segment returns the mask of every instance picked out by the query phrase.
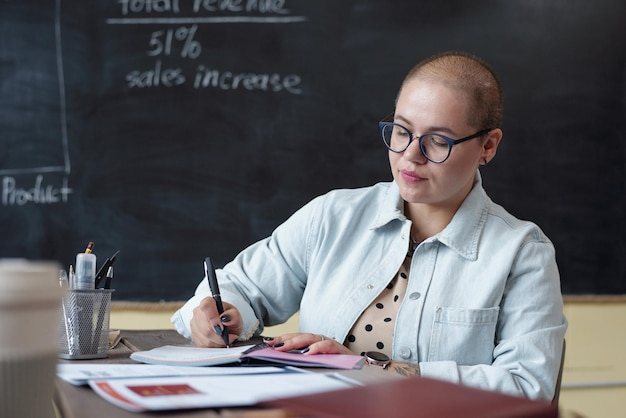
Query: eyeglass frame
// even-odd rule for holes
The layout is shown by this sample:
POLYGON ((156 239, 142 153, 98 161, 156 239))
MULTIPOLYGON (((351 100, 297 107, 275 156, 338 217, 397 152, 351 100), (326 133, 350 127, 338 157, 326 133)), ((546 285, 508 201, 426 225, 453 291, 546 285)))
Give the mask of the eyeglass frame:
MULTIPOLYGON (((474 134, 455 140, 444 135, 436 133, 427 132, 417 137, 420 150, 426 159, 436 164, 440 164, 446 161, 450 156, 453 146, 481 136, 493 130, 495 128, 489 128, 478 131, 474 134), (448 154, 442 161, 436 161, 430 158, 424 151, 422 143, 423 137, 428 135, 436 135, 443 138, 448 144, 448 154)), ((379 127, 381 139, 389 151, 396 153, 401 153, 405 151, 415 139, 415 137, 413 133, 403 125, 389 121, 393 116, 393 114, 386 117, 387 121, 379 121, 379 127), (409 141, 404 149, 398 150, 391 149, 387 144, 384 138, 383 131, 384 127, 389 126, 395 125, 405 130, 409 135, 409 141)))

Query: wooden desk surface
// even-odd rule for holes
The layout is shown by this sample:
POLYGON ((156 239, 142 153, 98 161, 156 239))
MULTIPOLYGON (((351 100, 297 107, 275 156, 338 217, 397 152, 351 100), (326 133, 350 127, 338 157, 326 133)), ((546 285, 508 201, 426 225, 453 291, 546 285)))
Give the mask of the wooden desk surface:
MULTIPOLYGON (((215 410, 208 409, 189 410, 170 412, 143 412, 139 414, 127 411, 104 400, 88 386, 74 386, 58 378, 56 380, 54 401, 60 418, 136 418, 140 417, 181 418, 201 417, 205 418, 218 417, 266 418, 273 417, 286 417, 290 415, 275 409, 244 408, 215 410)), ((129 358, 131 352, 149 349, 168 344, 186 344, 190 342, 173 330, 149 330, 147 331, 122 331, 120 343, 113 349, 109 351, 107 358, 94 360, 58 360, 62 363, 68 362, 73 363, 84 361, 103 363, 137 363, 129 358)), ((365 383, 374 383, 390 379, 394 380, 400 378, 396 375, 388 373, 377 367, 365 367, 360 370, 341 371, 341 373, 365 383)))

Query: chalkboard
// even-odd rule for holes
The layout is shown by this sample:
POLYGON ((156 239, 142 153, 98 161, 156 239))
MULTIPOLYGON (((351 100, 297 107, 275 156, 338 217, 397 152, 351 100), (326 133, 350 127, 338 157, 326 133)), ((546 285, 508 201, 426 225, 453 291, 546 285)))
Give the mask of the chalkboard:
POLYGON ((90 240, 100 261, 120 250, 115 266, 115 299, 134 301, 187 300, 202 276, 202 259, 209 254, 220 267, 245 247, 264 237, 308 200, 331 189, 364 186, 391 179, 386 152, 378 139, 377 122, 391 110, 401 80, 411 66, 432 53, 453 49, 475 53, 491 63, 501 77, 506 95, 505 136, 496 159, 483 169, 484 183, 491 197, 517 216, 538 223, 556 244, 564 294, 625 294, 625 202, 626 4, 623 0, 530 2, 521 0, 470 1, 358 0, 351 1, 235 0, 67 0, 0 1, 0 221, 1 229, 0 256, 53 259, 69 266, 90 240))

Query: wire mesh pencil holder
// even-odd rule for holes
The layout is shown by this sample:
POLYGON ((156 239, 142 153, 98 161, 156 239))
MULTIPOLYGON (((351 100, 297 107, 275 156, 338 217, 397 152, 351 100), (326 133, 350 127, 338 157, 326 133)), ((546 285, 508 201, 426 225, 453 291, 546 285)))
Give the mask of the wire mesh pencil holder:
POLYGON ((77 359, 89 359, 104 358, 108 356, 109 336, 110 309, 112 289, 98 289, 94 290, 72 289, 67 292, 62 302, 62 316, 59 333, 58 346, 60 358, 72 360, 77 359))

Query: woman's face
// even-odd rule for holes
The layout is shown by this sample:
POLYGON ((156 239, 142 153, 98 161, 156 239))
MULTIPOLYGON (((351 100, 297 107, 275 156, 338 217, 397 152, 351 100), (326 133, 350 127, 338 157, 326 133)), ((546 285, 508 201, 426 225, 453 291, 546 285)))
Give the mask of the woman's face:
MULTIPOLYGON (((403 153, 388 152, 392 173, 404 200, 410 203, 430 205, 439 209, 456 211, 471 189, 479 163, 484 159, 488 161, 494 156, 502 132, 498 129, 487 134, 488 139, 477 138, 453 146, 449 158, 441 164, 432 163, 424 157, 415 139, 403 153)), ((484 127, 469 126, 467 122, 469 105, 463 95, 441 83, 422 80, 418 78, 407 82, 400 92, 395 109, 394 122, 405 126, 416 138, 427 132, 441 134, 453 139, 458 139, 475 133, 484 127)))

